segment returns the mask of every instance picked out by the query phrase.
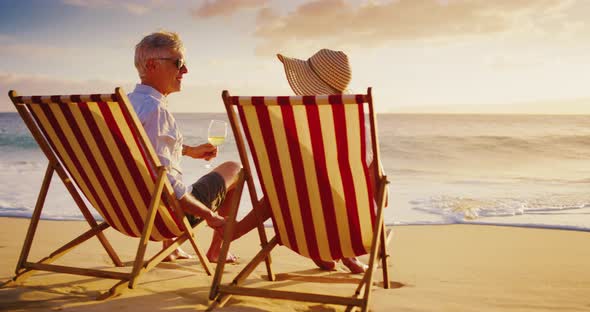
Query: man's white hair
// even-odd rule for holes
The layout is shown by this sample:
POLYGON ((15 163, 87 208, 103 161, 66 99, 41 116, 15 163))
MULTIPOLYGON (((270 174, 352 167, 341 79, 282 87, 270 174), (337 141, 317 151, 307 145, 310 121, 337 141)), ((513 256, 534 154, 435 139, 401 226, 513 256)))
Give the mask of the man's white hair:
POLYGON ((146 70, 146 64, 149 59, 169 57, 169 52, 171 49, 175 51, 184 52, 184 45, 178 34, 174 32, 162 31, 158 31, 144 37, 135 47, 135 66, 139 74, 140 79, 144 77, 146 70))

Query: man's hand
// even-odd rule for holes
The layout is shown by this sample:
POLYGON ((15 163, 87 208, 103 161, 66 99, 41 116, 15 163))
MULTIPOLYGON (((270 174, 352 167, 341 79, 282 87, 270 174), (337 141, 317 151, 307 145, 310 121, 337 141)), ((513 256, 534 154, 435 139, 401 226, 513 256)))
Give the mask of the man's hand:
POLYGON ((223 234, 223 227, 226 222, 224 218, 215 212, 211 210, 202 203, 198 201, 195 197, 190 194, 185 194, 179 201, 181 209, 186 213, 205 219, 208 225, 215 230, 223 234))
POLYGON ((208 161, 217 156, 218 151, 217 147, 209 143, 205 143, 197 146, 193 146, 183 145, 182 154, 196 159, 203 159, 208 161))
POLYGON ((205 220, 209 226, 210 227, 217 231, 220 231, 227 221, 221 216, 215 212, 211 211, 211 215, 207 216, 205 220))

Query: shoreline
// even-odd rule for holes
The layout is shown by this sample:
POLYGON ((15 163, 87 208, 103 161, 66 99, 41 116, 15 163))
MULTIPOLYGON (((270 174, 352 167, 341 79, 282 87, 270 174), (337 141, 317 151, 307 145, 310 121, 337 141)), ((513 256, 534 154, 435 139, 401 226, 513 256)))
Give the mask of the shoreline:
MULTIPOLYGON (((443 223, 415 223, 407 224, 385 223, 385 227, 408 227, 431 226, 439 226, 462 225, 485 226, 510 227, 529 229, 560 230, 566 231, 583 232, 587 233, 590 232, 590 228, 582 228, 574 226, 567 226, 543 224, 517 224, 484 222, 480 221, 478 222, 443 223)), ((84 223, 85 219, 61 219, 45 218, 41 217, 40 220, 44 221, 67 222, 80 222, 84 223)), ((5 215, 0 215, 0 219, 4 218, 25 219, 31 219, 31 216, 5 215)), ((265 229, 272 229, 272 225, 264 224, 265 229)), ((96 218, 96 222, 103 222, 104 220, 96 218)))
MULTIPOLYGON (((389 265, 392 290, 373 286, 371 311, 552 311, 556 309, 579 311, 590 309, 590 248, 590 236, 587 232, 566 230, 456 224, 448 225, 393 226, 394 235, 388 247, 391 256, 389 265)), ((113 280, 46 272, 36 273, 19 286, 0 289, 0 311, 42 311, 66 309, 70 311, 100 311, 116 309, 122 312, 141 310, 158 310, 201 311, 208 307, 208 293, 211 279, 207 277, 195 259, 160 264, 140 278, 137 288, 119 297, 103 301, 93 300, 96 296, 113 285, 113 280)), ((265 268, 260 265, 248 280, 249 284, 303 291, 307 289, 321 289, 336 293, 353 294, 355 286, 345 281, 357 281, 361 276, 349 274, 340 263, 336 272, 324 272, 315 268, 312 261, 281 247, 272 252, 273 270, 281 276, 279 282, 264 282, 265 268)), ((30 255, 30 261, 36 261, 88 228, 84 221, 67 221, 41 220, 30 255)), ((29 223, 23 218, 0 217, 0 282, 12 277, 29 223)), ((344 307, 301 302, 243 297, 233 297, 222 311, 299 311, 303 310, 344 311, 344 307)), ((106 268, 110 266, 108 257, 96 239, 91 239, 55 263, 59 264, 106 268)), ((223 281, 228 282, 254 255, 259 244, 257 234, 254 230, 232 244, 231 250, 240 257, 240 264, 227 266, 223 281)), ((123 261, 127 263, 133 258, 139 240, 127 237, 107 228, 105 234, 123 261)), ((206 251, 212 231, 206 227, 196 231, 197 244, 206 251)), ((161 244, 149 243, 148 254, 158 251, 161 244)), ((373 278, 378 284, 383 280, 378 269, 373 278)), ((192 254, 189 244, 182 247, 192 254)))

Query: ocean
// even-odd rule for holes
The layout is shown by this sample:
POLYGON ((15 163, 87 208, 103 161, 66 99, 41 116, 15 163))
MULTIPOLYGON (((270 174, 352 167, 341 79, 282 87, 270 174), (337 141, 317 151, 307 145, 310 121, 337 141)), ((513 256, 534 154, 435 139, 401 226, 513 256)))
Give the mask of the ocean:
MULTIPOLYGON (((590 231, 590 115, 455 115, 433 114, 380 114, 378 118, 380 148, 384 171, 391 182, 389 207, 385 211, 385 221, 387 225, 456 224, 483 224, 549 228, 590 231)), ((30 217, 34 209, 40 185, 48 162, 17 113, 0 113, 0 216, 30 217)), ((54 176, 41 218, 60 220, 83 220, 82 216, 59 179, 54 176)), ((209 114, 177 113, 176 117, 188 144, 198 144, 206 141, 208 122, 212 119, 228 119, 223 113, 209 114)), ((184 158, 183 163, 186 182, 192 182, 208 171, 205 161, 184 158)), ((217 163, 239 159, 232 134, 221 148, 217 163)), ((244 196, 238 217, 245 215, 251 207, 249 200, 244 196)))

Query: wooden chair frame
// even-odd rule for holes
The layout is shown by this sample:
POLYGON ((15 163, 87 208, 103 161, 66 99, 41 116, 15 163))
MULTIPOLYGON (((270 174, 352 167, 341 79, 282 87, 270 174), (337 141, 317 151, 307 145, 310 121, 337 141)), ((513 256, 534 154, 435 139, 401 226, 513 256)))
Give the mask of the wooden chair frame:
MULTIPOLYGON (((390 283, 387 262, 388 257, 386 247, 391 238, 391 230, 387 234, 383 219, 383 209, 387 204, 387 192, 386 187, 389 182, 378 165, 374 168, 377 179, 377 211, 374 232, 369 259, 369 267, 358 284, 353 296, 341 296, 245 287, 241 285, 260 263, 265 259, 269 281, 274 281, 275 277, 271 269, 270 253, 278 244, 278 239, 276 235, 268 242, 260 219, 258 230, 261 242, 261 248, 255 256, 237 275, 228 285, 221 285, 221 279, 224 269, 226 256, 229 250, 236 223, 237 206, 231 209, 226 226, 220 257, 221 261, 217 266, 210 292, 210 300, 214 300, 209 310, 225 305, 232 295, 249 296, 323 303, 343 305, 347 306, 349 310, 358 307, 363 311, 368 311, 374 272, 376 268, 376 262, 381 261, 383 273, 383 288, 390 289, 390 283)), ((254 211, 260 211, 263 205, 267 204, 265 199, 258 200, 254 185, 253 176, 245 146, 244 136, 234 109, 228 91, 223 91, 222 96, 232 128, 246 177, 246 181, 249 188, 254 211)), ((366 97, 369 106, 370 120, 372 127, 371 137, 373 144, 373 152, 375 164, 380 164, 374 112, 372 103, 371 88, 369 88, 366 97)))
MULTIPOLYGON (((116 267, 124 266, 117 254, 103 233, 110 226, 107 222, 97 223, 68 174, 60 162, 28 110, 18 98, 16 91, 10 91, 9 95, 20 115, 49 161, 30 223, 15 271, 16 275, 1 286, 8 286, 15 285, 22 282, 37 270, 80 275, 119 280, 115 285, 106 292, 101 294, 97 299, 104 299, 120 295, 127 289, 135 288, 140 275, 152 269, 188 239, 207 275, 212 275, 210 263, 196 243, 192 230, 203 224, 203 221, 192 227, 180 207, 177 199, 173 196, 167 196, 167 201, 172 207, 176 216, 181 222, 182 235, 173 240, 172 244, 154 255, 150 259, 145 260, 147 245, 152 232, 158 207, 162 198, 162 192, 165 187, 171 189, 167 176, 165 167, 161 166, 157 168, 156 186, 152 194, 148 212, 145 218, 142 232, 131 272, 118 272, 107 270, 73 267, 51 264, 80 244, 93 237, 97 237, 116 267), (59 176, 89 225, 90 229, 54 251, 49 255, 36 262, 30 262, 28 258, 52 177, 55 171, 59 176)), ((128 104, 122 106, 126 113, 135 116, 133 111, 129 110, 129 100, 120 87, 115 89, 115 99, 128 104)), ((143 128, 138 126, 138 120, 134 117, 135 121, 132 125, 139 135, 139 139, 144 148, 151 148, 151 143, 147 140, 143 128)), ((154 163, 155 159, 149 159, 154 163)))

